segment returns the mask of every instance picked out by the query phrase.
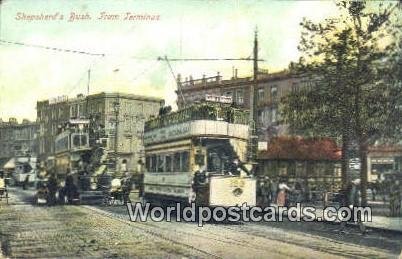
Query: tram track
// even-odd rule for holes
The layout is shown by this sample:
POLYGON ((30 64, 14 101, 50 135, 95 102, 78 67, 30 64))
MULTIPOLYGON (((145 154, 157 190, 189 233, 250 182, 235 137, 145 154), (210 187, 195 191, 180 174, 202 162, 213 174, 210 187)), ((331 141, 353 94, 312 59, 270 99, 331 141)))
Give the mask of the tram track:
MULTIPOLYGON (((283 229, 271 226, 267 226, 267 224, 246 222, 234 225, 222 224, 208 224, 202 228, 195 227, 192 223, 182 223, 178 229, 176 225, 166 225, 165 222, 135 222, 135 227, 129 219, 127 215, 106 211, 101 208, 96 208, 88 206, 87 208, 99 212, 103 214, 107 213, 109 217, 117 218, 125 223, 159 237, 188 247, 194 249, 195 246, 180 242, 171 237, 166 237, 162 232, 183 236, 190 236, 202 240, 206 240, 231 246, 236 246, 268 253, 275 253, 284 256, 288 255, 273 247, 260 242, 256 242, 255 238, 265 240, 266 242, 286 244, 289 247, 303 247, 309 250, 327 254, 329 256, 337 257, 360 258, 372 257, 377 258, 389 258, 391 254, 385 250, 371 248, 367 249, 365 246, 321 236, 318 238, 314 235, 297 231, 290 233, 283 229), (235 234, 240 233, 240 235, 235 234)), ((214 256, 214 258, 221 258, 221 256, 201 249, 197 247, 197 251, 205 252, 210 256, 214 256)))
POLYGON ((341 242, 328 238, 322 237, 318 240, 311 235, 303 232, 303 235, 296 238, 293 234, 291 238, 284 231, 277 228, 269 227, 271 228, 267 229, 259 224, 253 223, 247 223, 247 229, 241 227, 235 229, 232 227, 227 226, 223 226, 223 228, 240 232, 249 236, 259 236, 273 241, 277 241, 289 244, 306 247, 318 251, 322 251, 326 253, 331 254, 335 256, 340 256, 350 258, 389 258, 389 254, 384 251, 377 251, 374 253, 362 253, 362 247, 360 246, 349 243, 341 242), (275 233, 279 235, 282 235, 282 237, 276 237, 271 234, 275 233))
POLYGON ((123 219, 117 215, 113 213, 90 206, 86 205, 80 207, 100 214, 111 219, 113 219, 125 224, 133 228, 137 229, 150 235, 175 244, 181 246, 185 247, 198 252, 207 256, 210 258, 223 258, 223 257, 198 248, 192 245, 187 244, 180 242, 177 241, 172 238, 167 237, 155 231, 149 229, 150 226, 145 224, 140 223, 135 225, 134 224, 130 224, 131 222, 125 219, 123 219), (138 225, 143 225, 147 227, 142 227, 138 225))
MULTIPOLYGON (((272 238, 267 235, 253 235, 244 231, 240 232, 248 237, 239 237, 238 233, 242 226, 247 226, 249 223, 242 223, 235 226, 229 226, 225 224, 209 224, 201 228, 198 227, 194 228, 194 224, 181 222, 180 229, 173 226, 167 227, 160 224, 161 222, 156 223, 150 222, 135 222, 135 226, 126 218, 120 214, 106 211, 102 209, 87 206, 86 208, 115 219, 117 218, 121 221, 133 227, 167 240, 172 241, 177 244, 184 245, 189 248, 193 249, 196 247, 182 242, 178 242, 172 238, 167 237, 161 233, 166 232, 171 233, 173 231, 176 236, 189 236, 202 240, 212 241, 216 244, 220 243, 226 245, 248 249, 257 250, 263 254, 270 254, 274 253, 283 257, 289 256, 288 251, 283 251, 277 247, 266 245, 271 241, 277 243, 286 244, 285 248, 290 249, 296 246, 300 247, 302 245, 307 245, 295 242, 286 242, 279 238, 272 238), (222 231, 222 229, 229 230, 227 231, 222 231)), ((346 254, 331 252, 316 246, 306 246, 307 250, 315 251, 320 253, 324 252, 330 257, 344 257, 349 255, 346 254)), ((211 253, 202 249, 196 248, 197 251, 205 252, 207 254, 216 258, 222 258, 222 256, 211 253)), ((361 258, 355 256, 353 258, 361 258)))
MULTIPOLYGON (((310 225, 286 223, 282 226, 275 222, 271 224, 246 222, 236 223, 214 223, 208 222, 202 227, 198 227, 197 223, 183 222, 168 222, 164 220, 160 222, 148 221, 144 222, 131 222, 125 206, 96 206, 92 205, 44 207, 40 206, 31 207, 26 198, 30 193, 23 193, 21 197, 16 197, 15 201, 16 205, 3 212, 1 221, 8 223, 2 234, 13 234, 8 238, 2 237, 2 249, 3 254, 17 255, 26 254, 32 251, 31 255, 52 256, 62 255, 71 256, 78 248, 80 256, 111 256, 115 254, 128 255, 142 254, 175 255, 187 257, 214 258, 232 258, 263 257, 267 256, 284 258, 288 257, 305 258, 317 257, 334 258, 346 257, 351 258, 388 258, 397 257, 395 249, 390 249, 389 245, 399 241, 395 240, 384 246, 380 245, 369 246, 374 242, 356 242, 358 236, 357 232, 333 239, 331 235, 323 235, 324 231, 331 231, 336 235, 335 228, 316 224, 310 225), (60 221, 60 217, 69 215, 73 216, 65 221, 60 221)), ((377 243, 381 236, 374 234, 365 237, 377 243)))

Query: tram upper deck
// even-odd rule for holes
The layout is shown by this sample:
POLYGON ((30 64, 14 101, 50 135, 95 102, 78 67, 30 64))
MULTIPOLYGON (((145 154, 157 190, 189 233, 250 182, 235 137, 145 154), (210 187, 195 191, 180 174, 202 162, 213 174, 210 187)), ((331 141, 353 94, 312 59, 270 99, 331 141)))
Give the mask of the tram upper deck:
POLYGON ((248 111, 235 108, 225 105, 202 103, 185 108, 182 110, 158 117, 146 122, 145 127, 144 142, 145 146, 166 142, 176 141, 178 139, 183 138, 200 137, 204 136, 217 137, 221 136, 246 140, 249 136, 249 115, 248 111))

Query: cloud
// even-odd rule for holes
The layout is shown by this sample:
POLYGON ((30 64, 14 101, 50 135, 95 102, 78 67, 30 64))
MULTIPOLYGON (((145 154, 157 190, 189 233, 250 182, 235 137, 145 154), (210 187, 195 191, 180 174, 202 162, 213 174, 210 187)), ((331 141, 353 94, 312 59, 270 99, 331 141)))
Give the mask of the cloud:
MULTIPOLYGON (((0 117, 36 118, 35 101, 62 95, 75 95, 79 93, 86 93, 87 81, 87 70, 91 68, 91 78, 90 85, 91 93, 102 91, 122 91, 137 94, 153 95, 165 98, 168 104, 174 104, 176 84, 165 61, 155 61, 158 56, 193 58, 238 58, 252 55, 254 29, 258 24, 260 47, 260 57, 265 58, 267 62, 261 62, 260 67, 276 70, 286 67, 289 61, 296 59, 298 55, 296 48, 299 36, 298 24, 303 16, 320 19, 333 13, 333 2, 303 1, 296 2, 280 1, 200 1, 168 3, 164 1, 116 1, 111 5, 105 5, 98 2, 65 0, 56 1, 22 1, 7 1, 2 7, 2 38, 34 44, 106 54, 104 58, 9 45, 0 45, 0 86, 2 90, 0 96, 0 117), (95 18, 99 12, 121 13, 130 12, 159 14, 161 18, 159 22, 146 22, 102 21, 96 20, 71 23, 65 22, 23 22, 15 20, 16 11, 31 14, 59 12, 68 15, 71 11, 89 13, 95 18)), ((223 62, 171 62, 174 74, 180 73, 185 77, 191 75, 196 79, 203 75, 214 76, 219 71, 224 78, 231 77, 233 66, 239 69, 239 76, 251 75, 252 71, 252 62, 237 61, 223 62)))

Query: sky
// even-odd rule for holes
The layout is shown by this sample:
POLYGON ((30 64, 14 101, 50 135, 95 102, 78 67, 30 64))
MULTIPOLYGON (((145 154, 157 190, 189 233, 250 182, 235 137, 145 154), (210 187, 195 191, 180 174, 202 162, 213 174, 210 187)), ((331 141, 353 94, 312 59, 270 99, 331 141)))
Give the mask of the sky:
MULTIPOLYGON (((290 62, 298 59, 297 47, 300 36, 300 22, 304 16, 316 22, 336 14, 336 8, 333 1, 207 0, 178 0, 174 1, 152 0, 3 0, 1 5, 0 26, 0 39, 7 41, 63 49, 82 51, 94 54, 102 53, 104 56, 80 54, 72 52, 52 50, 0 42, 0 118, 4 121, 11 117, 15 117, 20 121, 24 118, 36 120, 36 101, 64 95, 73 97, 80 93, 87 94, 87 82, 91 93, 116 91, 164 98, 167 104, 174 105, 176 100, 174 79, 165 61, 157 61, 157 57, 165 55, 169 58, 243 58, 252 56, 254 31, 258 28, 259 56, 266 61, 260 62, 259 67, 273 72, 286 68, 290 62), (124 20, 127 12, 137 15, 160 16, 157 21, 124 20), (23 16, 42 15, 58 15, 56 20, 35 20, 29 21, 23 16), (89 15, 91 19, 69 21, 72 14, 89 15), (120 15, 118 20, 108 20, 100 19, 102 11, 108 15, 120 15), (92 71, 88 80, 88 70, 92 71)), ((238 68, 240 76, 249 76, 252 72, 252 62, 246 61, 194 62, 183 61, 171 63, 174 74, 180 73, 183 79, 191 75, 195 78, 214 76, 219 72, 226 79, 232 77, 232 67, 238 68)))

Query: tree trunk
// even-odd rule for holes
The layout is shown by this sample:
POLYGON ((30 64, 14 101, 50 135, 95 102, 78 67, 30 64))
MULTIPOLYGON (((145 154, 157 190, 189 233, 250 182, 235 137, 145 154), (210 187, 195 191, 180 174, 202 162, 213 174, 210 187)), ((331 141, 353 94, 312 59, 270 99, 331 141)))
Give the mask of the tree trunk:
POLYGON ((367 141, 364 137, 360 142, 359 149, 361 166, 360 169, 360 174, 361 184, 360 182, 361 188, 361 205, 363 206, 367 206, 367 195, 368 177, 367 156, 368 150, 368 146, 367 141))
POLYGON ((341 153, 342 151, 341 158, 341 183, 343 191, 345 189, 346 189, 348 182, 348 174, 349 158, 348 154, 349 150, 349 137, 347 133, 344 133, 342 136, 342 148, 341 153))

